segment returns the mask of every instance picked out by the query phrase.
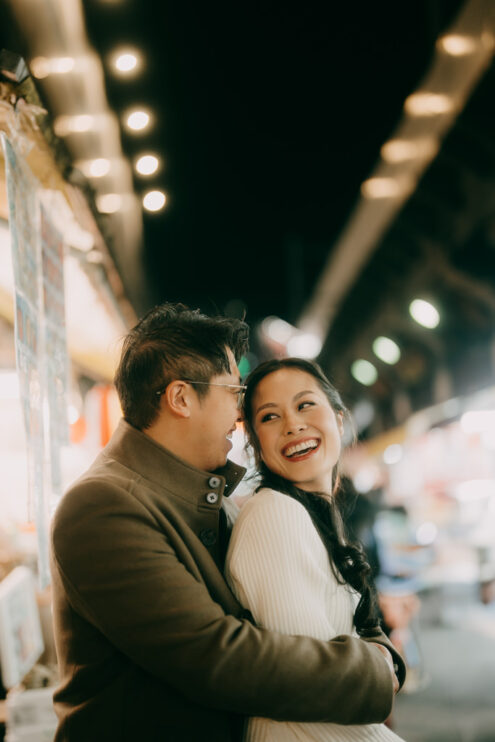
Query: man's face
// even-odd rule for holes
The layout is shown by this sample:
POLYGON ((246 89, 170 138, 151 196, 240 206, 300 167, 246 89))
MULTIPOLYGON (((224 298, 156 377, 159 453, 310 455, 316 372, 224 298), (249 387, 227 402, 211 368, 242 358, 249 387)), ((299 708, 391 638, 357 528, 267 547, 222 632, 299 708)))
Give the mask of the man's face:
MULTIPOLYGON (((194 407, 192 421, 194 425, 192 438, 195 442, 194 458, 196 467, 208 471, 212 471, 226 463, 227 456, 232 447, 231 437, 236 427, 236 423, 240 417, 238 406, 238 394, 235 389, 227 387, 210 385, 207 389, 206 395, 197 401, 194 407)), ((214 376, 209 381, 213 384, 225 384, 240 385, 240 373, 231 350, 227 349, 230 365, 230 372, 214 376)))

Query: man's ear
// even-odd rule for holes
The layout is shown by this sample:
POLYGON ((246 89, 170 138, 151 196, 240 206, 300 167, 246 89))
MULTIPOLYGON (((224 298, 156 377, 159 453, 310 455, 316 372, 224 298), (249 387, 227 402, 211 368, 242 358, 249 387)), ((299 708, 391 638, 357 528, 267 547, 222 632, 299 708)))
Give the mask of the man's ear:
POLYGON ((189 418, 191 414, 191 389, 189 385, 183 381, 179 380, 173 380, 166 388, 162 395, 162 403, 166 404, 170 413, 176 417, 185 418, 189 418))

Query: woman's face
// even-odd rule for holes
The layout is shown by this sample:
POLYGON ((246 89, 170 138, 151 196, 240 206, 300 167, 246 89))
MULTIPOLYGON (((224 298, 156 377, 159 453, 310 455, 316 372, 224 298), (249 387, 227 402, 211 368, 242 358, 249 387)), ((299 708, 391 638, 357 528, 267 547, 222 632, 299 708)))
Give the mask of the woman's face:
POLYGON ((302 490, 332 493, 332 471, 340 456, 343 427, 341 414, 335 413, 316 379, 305 371, 292 368, 283 368, 264 377, 257 386, 252 401, 252 425, 260 447, 262 460, 271 471, 291 481, 302 490))

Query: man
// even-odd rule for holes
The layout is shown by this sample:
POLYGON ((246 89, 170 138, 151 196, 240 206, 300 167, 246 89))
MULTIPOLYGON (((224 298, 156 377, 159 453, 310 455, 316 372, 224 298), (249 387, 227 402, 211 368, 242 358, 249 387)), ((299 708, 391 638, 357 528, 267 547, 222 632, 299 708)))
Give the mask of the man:
POLYGON ((283 720, 332 721, 343 724, 377 722, 388 717, 397 683, 390 655, 391 651, 402 682, 404 664, 381 633, 369 641, 345 636, 329 642, 280 635, 255 627, 232 595, 222 575, 228 530, 222 499, 233 491, 245 471, 227 460, 231 435, 239 418, 238 400, 242 391, 237 363, 247 344, 247 327, 241 321, 207 317, 179 305, 163 305, 149 312, 127 336, 115 380, 125 418, 104 450, 85 474, 67 491, 54 518, 52 546, 55 636, 62 680, 53 700, 60 720, 56 742, 152 742, 241 741, 244 716, 253 715, 283 720))

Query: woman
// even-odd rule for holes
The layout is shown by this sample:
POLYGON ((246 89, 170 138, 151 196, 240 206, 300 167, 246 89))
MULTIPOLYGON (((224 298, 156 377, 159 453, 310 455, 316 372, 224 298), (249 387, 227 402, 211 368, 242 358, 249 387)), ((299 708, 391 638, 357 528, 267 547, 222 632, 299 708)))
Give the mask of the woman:
MULTIPOLYGON (((374 589, 367 579, 370 570, 361 548, 346 541, 338 496, 338 468, 344 419, 347 413, 338 394, 315 363, 295 358, 264 362, 249 375, 244 402, 245 425, 261 478, 261 485, 241 510, 233 531, 226 562, 227 577, 240 602, 249 609, 258 624, 288 634, 306 634, 325 641, 342 634, 376 636, 379 623, 374 589)), ((349 741, 396 742, 401 739, 384 725, 346 726, 328 723, 277 722, 256 717, 249 720, 247 742, 308 742, 349 741)))

